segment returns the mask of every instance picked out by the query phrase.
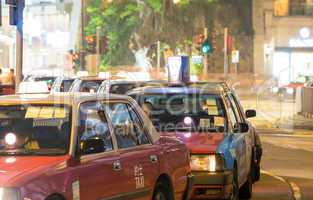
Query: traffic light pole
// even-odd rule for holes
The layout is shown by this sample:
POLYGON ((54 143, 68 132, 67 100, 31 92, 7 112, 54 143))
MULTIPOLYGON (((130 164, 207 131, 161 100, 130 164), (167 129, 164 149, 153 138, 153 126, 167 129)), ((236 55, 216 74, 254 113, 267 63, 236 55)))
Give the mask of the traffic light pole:
POLYGON ((85 52, 85 47, 84 43, 85 37, 85 0, 81 0, 81 40, 80 57, 80 62, 81 66, 80 70, 85 70, 86 65, 85 58, 86 53, 85 52))
POLYGON ((161 61, 161 42, 159 41, 157 41, 157 73, 161 72, 160 71, 161 61))
MULTIPOLYGON (((206 78, 209 71, 208 66, 208 54, 205 54, 204 57, 204 70, 205 78, 206 78)), ((204 37, 206 41, 208 38, 208 28, 204 28, 204 37)))
POLYGON ((97 62, 96 66, 97 64, 96 68, 96 72, 97 76, 99 74, 100 62, 100 38, 101 34, 100 36, 101 29, 102 28, 98 27, 96 29, 96 62, 97 62))
POLYGON ((226 81, 228 74, 228 28, 224 28, 224 77, 226 81))
POLYGON ((17 2, 17 20, 16 39, 16 70, 15 87, 17 91, 19 85, 22 80, 23 76, 23 14, 25 3, 24 5, 24 0, 20 0, 18 1, 17 2))

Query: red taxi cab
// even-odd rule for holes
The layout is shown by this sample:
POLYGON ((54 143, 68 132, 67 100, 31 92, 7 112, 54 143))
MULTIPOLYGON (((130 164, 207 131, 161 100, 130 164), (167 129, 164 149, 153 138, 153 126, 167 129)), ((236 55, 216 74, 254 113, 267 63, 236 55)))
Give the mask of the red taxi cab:
POLYGON ((90 94, 64 94, 17 95, 0 97, 0 199, 7 200, 88 200, 111 199, 170 199, 183 200, 187 199, 192 182, 190 171, 188 150, 184 144, 177 139, 160 136, 155 130, 152 124, 135 102, 127 97, 108 95, 97 96, 90 94))

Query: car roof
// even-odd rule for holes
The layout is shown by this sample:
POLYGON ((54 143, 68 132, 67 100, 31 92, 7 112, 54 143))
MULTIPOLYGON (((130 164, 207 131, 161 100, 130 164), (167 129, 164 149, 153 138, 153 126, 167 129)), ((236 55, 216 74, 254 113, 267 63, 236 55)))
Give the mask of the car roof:
POLYGON ((106 80, 107 79, 103 77, 93 76, 85 76, 83 77, 79 77, 78 79, 85 81, 99 81, 97 80, 102 81, 106 80))
POLYGON ((146 84, 160 83, 164 84, 168 83, 167 81, 163 80, 151 80, 145 81, 139 80, 141 81, 131 80, 118 79, 112 80, 108 79, 107 81, 106 79, 104 83, 117 84, 143 84, 148 83, 146 84))
POLYGON ((123 80, 106 80, 102 83, 105 84, 111 84, 109 85, 118 84, 135 84, 144 82, 142 81, 137 81, 123 80))
POLYGON ((166 93, 171 94, 183 94, 181 93, 190 94, 199 93, 216 94, 218 95, 230 89, 228 86, 226 87, 224 82, 189 82, 191 83, 186 83, 184 84, 180 83, 174 84, 170 84, 164 87, 154 86, 150 86, 139 88, 134 89, 132 90, 128 93, 129 95, 141 93, 142 94, 162 94, 166 93))
POLYGON ((100 94, 80 93, 55 93, 51 94, 22 94, 3 96, 0 97, 0 105, 10 105, 31 104, 61 104, 70 105, 77 104, 88 101, 99 100, 103 100, 107 99, 114 100, 127 100, 130 98, 126 96, 125 96, 110 94, 104 94, 98 95, 100 94))

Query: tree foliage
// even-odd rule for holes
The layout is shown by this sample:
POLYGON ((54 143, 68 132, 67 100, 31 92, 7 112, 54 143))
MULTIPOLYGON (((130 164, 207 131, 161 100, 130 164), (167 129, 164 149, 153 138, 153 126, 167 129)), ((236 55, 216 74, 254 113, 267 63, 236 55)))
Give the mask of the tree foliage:
POLYGON ((151 47, 155 42, 159 40, 173 47, 192 40, 192 36, 196 34, 200 30, 194 30, 200 15, 205 16, 205 22, 204 26, 210 27, 214 27, 214 21, 222 21, 226 25, 231 24, 234 16, 230 15, 226 18, 224 13, 216 13, 217 7, 234 8, 240 21, 236 26, 239 31, 233 32, 240 32, 251 33, 251 26, 248 15, 251 9, 251 0, 180 0, 179 4, 174 5, 173 0, 115 0, 110 3, 106 0, 88 0, 86 10, 88 22, 85 30, 87 35, 95 34, 97 27, 100 27, 102 34, 108 36, 108 52, 104 55, 102 60, 104 65, 119 65, 130 64, 134 62, 134 56, 132 51, 137 50, 143 47, 151 47))

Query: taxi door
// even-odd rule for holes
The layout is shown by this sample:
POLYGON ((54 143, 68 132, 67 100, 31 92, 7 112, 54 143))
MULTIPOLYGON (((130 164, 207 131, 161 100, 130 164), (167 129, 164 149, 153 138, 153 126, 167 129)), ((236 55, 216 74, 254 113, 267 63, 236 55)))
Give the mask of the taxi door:
MULTIPOLYGON (((81 199, 96 200, 110 198, 114 197, 125 191, 125 187, 120 187, 123 176, 121 168, 119 168, 118 163, 120 163, 120 155, 115 151, 114 142, 109 124, 105 116, 100 114, 100 106, 98 102, 88 102, 81 104, 79 115, 78 136, 80 144, 89 140, 95 139, 102 139, 105 147, 100 151, 94 152, 94 148, 91 146, 89 152, 81 150, 83 155, 81 157, 79 166, 75 169, 78 179, 73 188, 73 199, 81 199)), ((77 148, 82 148, 79 144, 77 148)))
POLYGON ((245 134, 239 133, 241 132, 236 131, 236 125, 239 121, 234 109, 228 97, 226 97, 226 104, 228 112, 230 126, 232 137, 231 147, 230 151, 237 161, 238 178, 238 182, 240 186, 241 185, 245 182, 247 175, 246 177, 247 172, 246 161, 246 145, 245 134))
MULTIPOLYGON (((239 132, 234 133, 235 137, 237 141, 237 156, 240 157, 240 162, 239 167, 240 165, 240 170, 238 171, 239 177, 239 182, 240 184, 244 184, 250 174, 251 161, 252 149, 252 136, 249 131, 245 132, 243 132, 239 130, 239 132)), ((235 100, 232 95, 228 95, 228 100, 231 106, 230 113, 230 115, 234 115, 233 124, 240 123, 245 123, 244 117, 240 114, 238 106, 235 101, 235 100)))
POLYGON ((159 173, 159 166, 158 147, 152 144, 148 134, 143 127, 143 122, 140 116, 129 102, 115 102, 117 103, 110 102, 107 111, 109 114, 112 125, 114 128, 114 134, 116 138, 118 149, 120 156, 121 166, 123 170, 123 182, 121 186, 126 188, 127 192, 121 194, 121 198, 126 199, 151 199, 155 183, 159 173))

